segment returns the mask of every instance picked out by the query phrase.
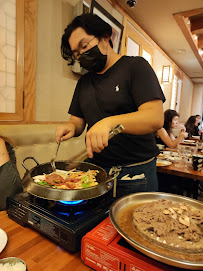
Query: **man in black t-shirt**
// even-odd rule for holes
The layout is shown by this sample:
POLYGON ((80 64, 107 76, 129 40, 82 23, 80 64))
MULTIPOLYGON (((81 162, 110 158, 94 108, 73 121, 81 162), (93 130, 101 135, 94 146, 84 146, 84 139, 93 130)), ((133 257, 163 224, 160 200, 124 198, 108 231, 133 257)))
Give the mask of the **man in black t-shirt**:
POLYGON ((122 169, 118 179, 118 187, 126 179, 132 181, 128 187, 124 194, 131 193, 138 191, 157 191, 156 164, 156 159, 154 159, 159 153, 155 140, 153 132, 157 130, 163 126, 163 103, 165 99, 156 76, 150 65, 141 57, 133 57, 121 56, 115 53, 112 48, 112 43, 110 39, 112 32, 112 28, 105 22, 96 15, 90 14, 87 14, 76 17, 73 21, 65 30, 65 33, 62 38, 61 50, 63 58, 71 64, 78 60, 81 66, 89 71, 89 72, 82 76, 78 82, 69 111, 71 115, 70 119, 67 125, 58 127, 56 134, 56 138, 57 142, 79 135, 83 132, 87 123, 86 146, 87 152, 91 162, 107 169, 120 166, 122 169), (112 139, 108 141, 109 132, 118 124, 122 124, 124 128, 123 132, 112 139), (141 175, 145 181, 140 185, 136 185, 139 183, 137 175, 141 175))

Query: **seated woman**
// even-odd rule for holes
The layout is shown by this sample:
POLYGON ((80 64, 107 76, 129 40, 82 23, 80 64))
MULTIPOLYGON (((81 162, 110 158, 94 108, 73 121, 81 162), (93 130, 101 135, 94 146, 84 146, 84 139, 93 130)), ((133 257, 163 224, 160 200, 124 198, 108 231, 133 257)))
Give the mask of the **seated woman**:
POLYGON ((184 139, 188 137, 188 133, 186 132, 185 131, 184 127, 181 128, 183 128, 181 132, 178 136, 179 137, 175 138, 171 131, 173 127, 174 128, 177 128, 179 118, 179 114, 174 110, 169 109, 164 112, 164 126, 161 128, 155 133, 156 139, 157 144, 161 144, 165 145, 170 148, 176 148, 179 143, 184 139))
POLYGON ((196 115, 196 117, 198 120, 198 125, 197 130, 200 135, 202 131, 203 133, 203 124, 202 117, 200 115, 196 115))
POLYGON ((198 117, 194 116, 190 116, 186 122, 185 124, 186 130, 188 133, 188 137, 190 138, 192 136, 199 136, 199 131, 198 127, 199 121, 198 117))
POLYGON ((10 143, 8 139, 0 136, 0 211, 6 209, 6 201, 7 197, 14 196, 14 195, 23 191, 23 187, 22 186, 21 181, 16 165, 16 159, 14 150, 10 143))

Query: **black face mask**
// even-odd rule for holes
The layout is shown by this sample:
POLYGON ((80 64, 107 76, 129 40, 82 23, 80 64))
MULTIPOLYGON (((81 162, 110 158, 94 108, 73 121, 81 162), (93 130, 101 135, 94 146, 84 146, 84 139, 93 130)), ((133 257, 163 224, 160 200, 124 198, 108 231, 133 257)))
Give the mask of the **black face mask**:
POLYGON ((97 45, 96 45, 89 50, 81 54, 80 59, 79 57, 80 66, 84 68, 89 71, 98 72, 102 71, 104 68, 106 64, 107 60, 107 55, 103 55, 100 51, 97 45))

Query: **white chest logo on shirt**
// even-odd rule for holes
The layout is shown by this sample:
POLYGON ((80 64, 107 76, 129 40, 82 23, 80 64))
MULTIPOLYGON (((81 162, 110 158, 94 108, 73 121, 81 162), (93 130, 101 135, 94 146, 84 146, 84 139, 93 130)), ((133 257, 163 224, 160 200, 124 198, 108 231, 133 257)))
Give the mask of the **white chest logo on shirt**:
POLYGON ((119 89, 119 86, 118 84, 115 88, 115 89, 117 92, 121 89, 119 89))

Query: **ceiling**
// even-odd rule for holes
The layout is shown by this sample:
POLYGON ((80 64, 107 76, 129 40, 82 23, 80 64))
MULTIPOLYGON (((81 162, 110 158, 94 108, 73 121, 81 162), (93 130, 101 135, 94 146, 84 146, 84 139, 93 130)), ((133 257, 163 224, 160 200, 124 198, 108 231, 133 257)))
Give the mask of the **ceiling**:
POLYGON ((193 82, 199 83, 203 83, 203 55, 199 55, 198 49, 203 47, 203 0, 137 0, 135 5, 132 9, 126 4, 127 0, 118 0, 118 1, 134 19, 138 24, 180 68, 190 77, 193 82), (195 34, 197 35, 197 40, 194 40, 195 34))

